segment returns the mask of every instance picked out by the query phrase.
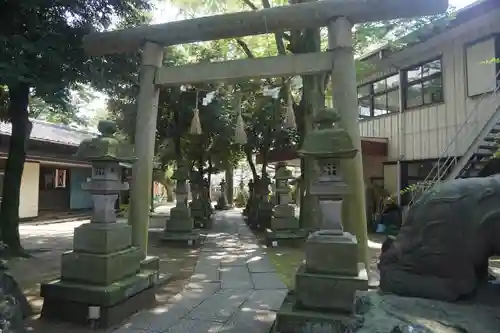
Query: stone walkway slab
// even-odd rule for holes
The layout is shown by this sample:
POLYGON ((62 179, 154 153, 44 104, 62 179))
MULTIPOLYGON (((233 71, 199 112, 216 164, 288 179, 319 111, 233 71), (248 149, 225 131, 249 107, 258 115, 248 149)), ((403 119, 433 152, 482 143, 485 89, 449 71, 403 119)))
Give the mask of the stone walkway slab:
POLYGON ((273 266, 260 248, 257 240, 242 219, 241 213, 235 210, 216 213, 214 227, 207 236, 193 274, 182 292, 172 298, 170 305, 142 311, 134 316, 120 328, 112 333, 223 333, 268 333, 275 320, 275 313, 280 307, 287 293, 286 287, 277 274, 273 266))

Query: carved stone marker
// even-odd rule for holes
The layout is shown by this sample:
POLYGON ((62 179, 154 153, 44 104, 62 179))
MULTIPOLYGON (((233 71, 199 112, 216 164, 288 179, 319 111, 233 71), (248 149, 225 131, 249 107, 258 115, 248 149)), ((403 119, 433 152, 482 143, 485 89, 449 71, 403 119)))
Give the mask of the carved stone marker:
POLYGON ((215 209, 220 210, 227 210, 231 208, 228 204, 227 195, 227 185, 224 179, 222 179, 220 183, 220 195, 216 204, 215 209))
POLYGON ((471 296, 475 291, 488 285, 488 272, 489 258, 500 255, 500 244, 499 240, 500 228, 500 174, 489 177, 481 178, 453 179, 438 185, 423 195, 410 209, 402 227, 393 243, 381 254, 378 267, 380 272, 380 287, 383 291, 404 296, 428 298, 445 301, 454 301, 471 296))
POLYGON ((187 181, 189 177, 189 171, 187 166, 181 162, 171 178, 176 179, 176 206, 170 210, 170 217, 166 222, 164 233, 161 241, 178 243, 182 245, 193 246, 198 244, 201 239, 200 233, 194 229, 194 222, 189 208, 187 205, 187 181))
POLYGON ((158 274, 158 270, 141 270, 142 251, 137 247, 132 246, 131 226, 124 223, 117 223, 114 206, 120 191, 128 189, 128 184, 121 183, 119 162, 131 162, 135 160, 132 147, 120 144, 113 136, 117 127, 111 121, 100 121, 98 129, 102 133, 100 137, 82 141, 76 156, 92 162, 92 177, 90 181, 83 184, 81 188, 90 191, 94 205, 92 221, 75 228, 73 244, 74 250, 64 253, 62 257, 61 278, 41 285, 41 296, 45 298, 41 315, 45 318, 73 322, 85 325, 91 320, 95 321, 97 327, 106 327, 116 324, 135 312, 153 303, 155 299, 153 286, 158 274))
POLYGON ((299 221, 295 213, 295 206, 291 204, 290 186, 289 181, 294 178, 291 171, 284 162, 280 162, 277 166, 275 175, 276 185, 275 193, 278 204, 274 206, 270 228, 266 230, 266 235, 268 243, 272 246, 277 246, 281 242, 301 240, 305 239, 307 236, 307 231, 299 228, 299 221))
POLYGON ((316 121, 320 126, 307 136, 299 152, 300 155, 313 157, 316 164, 316 173, 312 180, 310 195, 318 198, 320 211, 318 211, 321 230, 315 232, 307 238, 305 250, 305 261, 300 266, 296 274, 295 291, 289 294, 277 315, 276 332, 303 332, 312 325, 326 327, 328 332, 346 332, 356 324, 353 318, 343 315, 352 313, 354 309, 355 294, 356 290, 366 290, 368 286, 368 276, 364 265, 358 257, 358 244, 355 236, 342 230, 342 200, 349 192, 337 168, 340 160, 354 157, 357 151, 353 146, 347 131, 331 126, 335 118, 333 113, 326 110, 318 114, 316 121), (343 326, 347 329, 333 329, 343 326))

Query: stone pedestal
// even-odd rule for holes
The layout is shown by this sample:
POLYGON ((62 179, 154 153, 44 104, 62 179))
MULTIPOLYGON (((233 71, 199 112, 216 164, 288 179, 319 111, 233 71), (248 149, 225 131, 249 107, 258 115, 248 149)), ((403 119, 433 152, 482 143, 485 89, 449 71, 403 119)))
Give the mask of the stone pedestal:
POLYGON ((295 206, 291 204, 290 187, 288 183, 289 180, 294 178, 291 171, 287 168, 285 163, 279 163, 276 169, 276 189, 275 189, 277 205, 273 208, 270 228, 266 229, 266 236, 268 244, 274 247, 274 246, 283 245, 287 243, 295 243, 303 240, 307 237, 308 233, 307 231, 299 228, 299 221, 295 213, 295 206))
POLYGON ((161 238, 162 241, 171 243, 176 245, 191 246, 195 246, 199 244, 201 240, 201 236, 199 231, 194 229, 194 222, 189 209, 186 204, 187 186, 185 181, 179 180, 178 179, 176 189, 176 197, 177 201, 176 206, 171 209, 169 218, 167 221, 164 232, 161 238))
POLYGON ((196 228, 211 229, 213 225, 212 215, 210 203, 206 202, 210 199, 206 195, 206 190, 203 186, 195 190, 194 191, 193 186, 191 186, 192 191, 194 198, 189 205, 190 212, 194 222, 194 227, 196 228))
POLYGON ((44 299, 42 318, 67 321, 83 325, 87 325, 91 321, 95 321, 97 327, 105 328, 117 324, 137 311, 153 304, 155 300, 154 286, 158 277, 158 269, 141 269, 142 254, 139 248, 132 246, 131 237, 131 226, 122 223, 106 224, 89 223, 75 229, 74 250, 64 253, 62 257, 61 279, 41 285, 41 295, 44 299))
POLYGON ((353 235, 340 231, 316 231, 306 240, 306 260, 299 268, 296 275, 295 290, 288 295, 278 313, 274 332, 290 333, 301 332, 325 332, 342 333, 354 329, 358 324, 356 319, 353 315, 356 291, 368 289, 368 275, 363 263, 358 262, 357 253, 357 241, 353 235))

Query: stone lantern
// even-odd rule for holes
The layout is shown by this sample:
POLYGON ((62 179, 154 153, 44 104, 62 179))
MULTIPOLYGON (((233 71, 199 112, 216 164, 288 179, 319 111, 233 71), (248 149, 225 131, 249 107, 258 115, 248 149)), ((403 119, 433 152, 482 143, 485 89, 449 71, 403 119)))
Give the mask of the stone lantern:
POLYGON ((228 205, 227 194, 227 185, 224 179, 222 179, 220 183, 220 195, 218 199, 216 204, 215 209, 220 210, 228 210, 232 208, 228 205))
POLYGON ((295 206, 291 204, 292 199, 290 194, 291 188, 289 181, 295 178, 285 162, 281 162, 277 165, 275 174, 276 188, 275 190, 277 203, 273 210, 270 228, 266 230, 267 239, 271 246, 277 246, 279 242, 284 241, 300 240, 307 237, 307 231, 299 229, 299 221, 295 213, 295 206))
POLYGON ((320 230, 311 234, 305 242, 305 260, 296 272, 295 290, 287 296, 277 317, 276 332, 296 332, 298 325, 306 331, 320 321, 322 328, 329 332, 336 332, 341 322, 346 327, 352 324, 352 317, 348 316, 354 309, 355 291, 368 289, 368 275, 361 258, 358 258, 357 241, 354 235, 343 231, 342 218, 342 200, 349 192, 338 167, 341 160, 354 158, 357 152, 349 136, 345 130, 333 126, 337 116, 332 112, 326 110, 319 113, 316 119, 316 128, 306 137, 302 146, 298 153, 302 156, 311 157, 316 164, 315 173, 312 177, 310 194, 318 199, 319 209, 317 218, 320 230))
POLYGON ((157 270, 141 270, 142 251, 137 247, 132 246, 132 227, 125 223, 117 223, 114 206, 120 191, 128 189, 128 183, 122 183, 119 174, 119 162, 132 162, 136 160, 131 146, 121 144, 113 137, 117 126, 112 121, 101 121, 98 126, 101 135, 96 138, 84 140, 78 148, 77 156, 92 163, 92 176, 90 181, 82 184, 82 188, 91 193, 94 208, 91 222, 75 228, 73 250, 62 254, 61 279, 41 285, 41 295, 44 299, 42 317, 85 324, 93 320, 97 327, 106 327, 116 324, 135 312, 153 303, 155 299, 153 286, 157 278, 157 270))
POLYGON ((194 222, 187 204, 187 198, 188 194, 187 181, 189 178, 189 169, 185 162, 180 162, 172 177, 172 179, 176 180, 176 206, 170 210, 170 216, 166 223, 165 229, 162 238, 163 241, 169 242, 173 242, 190 246, 196 245, 201 239, 200 233, 194 229, 194 222))

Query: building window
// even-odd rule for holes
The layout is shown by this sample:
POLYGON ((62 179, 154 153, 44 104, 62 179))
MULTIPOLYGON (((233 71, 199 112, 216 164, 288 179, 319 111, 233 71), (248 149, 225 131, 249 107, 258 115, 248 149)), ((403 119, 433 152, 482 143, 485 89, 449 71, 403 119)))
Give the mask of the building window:
POLYGON ((441 103, 444 101, 443 96, 442 67, 442 63, 441 59, 438 59, 419 65, 410 68, 404 71, 404 83, 405 109, 409 109, 437 103, 441 103))
POLYGON ((493 92, 499 86, 499 79, 497 76, 498 71, 500 70, 499 63, 493 60, 500 57, 500 36, 493 36, 486 39, 480 40, 466 46, 465 52, 466 60, 466 65, 467 91, 469 97, 479 96, 485 93, 493 92))
POLYGON ((40 168, 39 187, 40 190, 64 189, 68 187, 67 180, 68 171, 65 169, 54 169, 49 167, 45 168, 40 168))
POLYGON ((358 92, 359 114, 360 119, 371 117, 375 117, 391 113, 398 112, 400 107, 399 96, 399 87, 400 85, 399 74, 395 74, 377 81, 358 87, 358 92))
POLYGON ((55 174, 55 188, 66 188, 66 170, 62 169, 56 169, 55 174))

